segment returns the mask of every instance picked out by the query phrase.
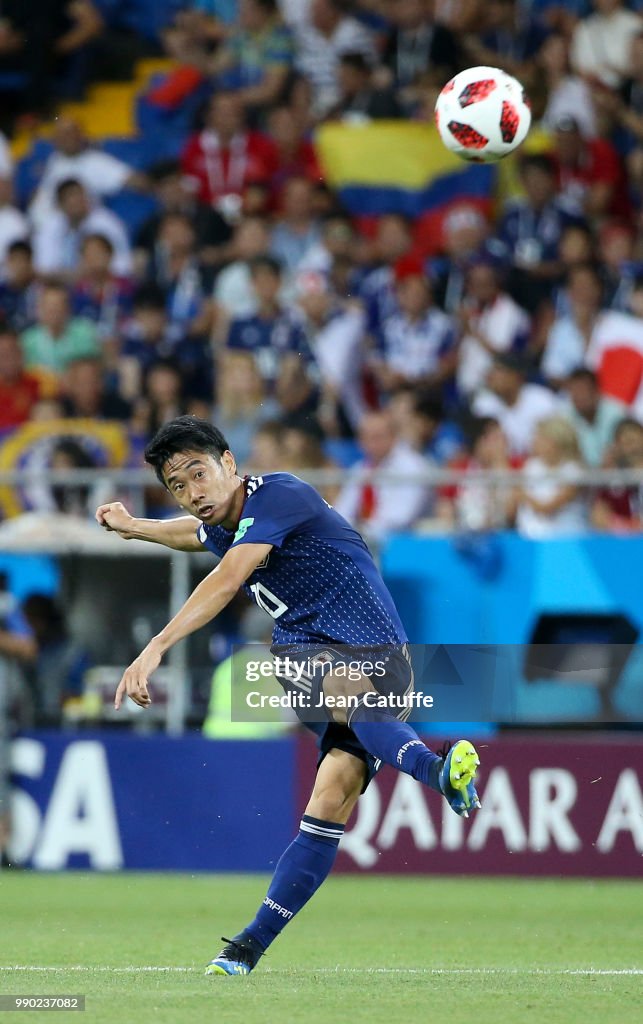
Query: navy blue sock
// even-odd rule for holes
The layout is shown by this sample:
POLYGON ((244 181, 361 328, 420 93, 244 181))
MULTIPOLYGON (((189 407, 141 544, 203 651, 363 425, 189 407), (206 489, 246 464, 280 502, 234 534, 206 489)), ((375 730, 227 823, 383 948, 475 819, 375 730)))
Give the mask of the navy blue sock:
POLYGON ((418 735, 410 725, 397 719, 387 709, 365 706, 363 700, 365 693, 358 696, 358 704, 348 715, 348 724, 366 750, 381 761, 409 775, 437 791, 441 793, 438 777, 443 758, 433 752, 419 739, 418 735))
POLYGON ((265 950, 274 940, 299 910, 306 904, 326 878, 333 866, 339 842, 344 832, 345 825, 326 821, 304 815, 301 821, 299 834, 283 853, 277 865, 267 894, 255 918, 237 938, 251 938, 265 950))

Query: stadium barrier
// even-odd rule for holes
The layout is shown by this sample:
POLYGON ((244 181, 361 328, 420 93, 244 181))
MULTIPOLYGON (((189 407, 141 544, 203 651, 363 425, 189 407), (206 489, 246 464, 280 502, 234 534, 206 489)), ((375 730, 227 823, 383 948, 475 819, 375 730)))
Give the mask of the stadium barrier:
MULTIPOLYGON (((111 733, 42 733, 24 734, 13 742, 13 835, 10 853, 16 863, 39 870, 86 868, 95 870, 144 869, 194 871, 271 871, 293 834, 311 788, 316 758, 315 746, 305 735, 275 740, 210 742, 194 736, 183 738, 117 736, 111 733)), ((425 874, 640 876, 643 851, 643 743, 638 739, 567 736, 556 738, 480 738, 483 767, 479 788, 483 807, 468 822, 455 816, 441 799, 407 777, 384 768, 362 798, 341 845, 337 868, 341 872, 397 872, 425 874)))

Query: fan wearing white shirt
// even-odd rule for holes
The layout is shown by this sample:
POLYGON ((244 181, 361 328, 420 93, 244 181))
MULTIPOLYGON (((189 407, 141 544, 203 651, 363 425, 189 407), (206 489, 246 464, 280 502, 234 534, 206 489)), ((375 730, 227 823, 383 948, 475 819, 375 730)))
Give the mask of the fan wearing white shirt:
POLYGON ((523 471, 529 479, 525 486, 517 490, 515 498, 517 503, 516 528, 522 536, 532 539, 541 539, 582 535, 587 531, 588 515, 587 499, 578 483, 583 468, 577 436, 573 425, 563 416, 554 416, 541 421, 536 428, 531 458, 527 460, 523 471))
POLYGON ((77 273, 83 239, 90 235, 103 235, 112 243, 114 254, 109 270, 118 277, 128 277, 132 271, 132 252, 126 229, 122 221, 112 212, 101 206, 93 206, 89 193, 81 183, 73 178, 60 183, 56 190, 57 207, 40 227, 33 232, 34 262, 39 274, 54 274, 72 280, 77 273))
POLYGON ((148 186, 147 178, 122 161, 105 152, 90 146, 79 123, 69 117, 56 119, 52 140, 54 151, 47 159, 41 179, 28 211, 31 222, 36 227, 43 225, 56 208, 56 191, 61 182, 71 179, 80 181, 91 194, 100 198, 114 194, 124 188, 131 188, 145 192, 148 186))
POLYGON ((527 367, 521 357, 508 353, 496 356, 488 375, 485 388, 473 399, 472 410, 476 416, 491 417, 498 420, 508 440, 512 456, 523 456, 530 452, 536 426, 540 420, 559 414, 565 410, 562 400, 546 387, 526 382, 527 367))
POLYGON ((453 377, 456 368, 457 352, 453 320, 433 304, 431 288, 420 261, 410 255, 397 262, 394 273, 397 310, 383 319, 378 338, 380 351, 372 366, 380 386, 387 392, 402 384, 411 382, 424 386, 439 386, 448 383, 453 377))
POLYGON ((359 429, 359 443, 365 455, 364 461, 356 464, 335 502, 336 510, 369 537, 377 541, 384 539, 388 533, 410 527, 428 510, 433 495, 427 481, 418 478, 426 475, 431 463, 398 439, 390 414, 386 411, 368 412, 362 419, 359 429), (406 482, 396 481, 390 482, 376 481, 363 473, 369 469, 401 474, 408 478, 406 482))
POLYGON ((530 329, 530 319, 526 312, 506 293, 501 290, 498 270, 489 262, 481 259, 473 264, 466 274, 465 297, 459 311, 462 333, 458 362, 457 377, 458 389, 464 396, 469 397, 476 393, 483 385, 495 354, 520 349, 526 344, 530 329))
POLYGON ((627 9, 622 0, 593 0, 595 13, 579 22, 574 31, 571 43, 571 59, 574 69, 585 78, 593 78, 614 89, 621 87, 629 69, 628 64, 631 41, 634 36, 643 29, 643 21, 639 15, 627 9))
POLYGON ((322 116, 336 104, 340 97, 338 78, 339 58, 346 53, 360 53, 375 64, 376 52, 372 34, 355 19, 346 15, 346 9, 341 0, 311 0, 306 17, 295 22, 293 26, 296 34, 297 49, 296 68, 312 83, 314 109, 317 116, 322 116))
POLYGON ((556 318, 549 333, 541 365, 542 373, 552 385, 559 385, 575 370, 586 365, 588 351, 606 314, 602 310, 603 286, 598 273, 591 264, 580 264, 569 271, 566 288, 569 310, 565 315, 556 318))

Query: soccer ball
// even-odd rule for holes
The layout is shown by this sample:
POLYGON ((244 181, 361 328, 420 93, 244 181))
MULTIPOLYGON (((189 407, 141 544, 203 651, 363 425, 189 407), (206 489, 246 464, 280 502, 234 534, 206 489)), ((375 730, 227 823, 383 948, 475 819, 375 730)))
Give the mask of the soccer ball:
POLYGON ((497 68, 481 66, 461 71, 445 85, 438 97, 435 109, 435 121, 443 143, 448 149, 464 159, 476 162, 492 162, 500 159, 516 149, 526 138, 531 122, 531 112, 523 87, 515 78, 497 68))

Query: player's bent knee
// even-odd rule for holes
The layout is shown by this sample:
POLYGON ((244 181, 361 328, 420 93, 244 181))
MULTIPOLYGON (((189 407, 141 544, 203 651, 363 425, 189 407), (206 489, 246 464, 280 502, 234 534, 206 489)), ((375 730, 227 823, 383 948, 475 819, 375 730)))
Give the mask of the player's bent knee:
POLYGON ((360 795, 365 779, 366 767, 363 761, 351 754, 333 748, 321 763, 310 800, 304 813, 321 820, 346 823, 360 795))

